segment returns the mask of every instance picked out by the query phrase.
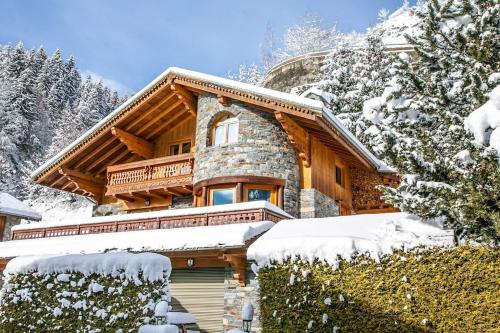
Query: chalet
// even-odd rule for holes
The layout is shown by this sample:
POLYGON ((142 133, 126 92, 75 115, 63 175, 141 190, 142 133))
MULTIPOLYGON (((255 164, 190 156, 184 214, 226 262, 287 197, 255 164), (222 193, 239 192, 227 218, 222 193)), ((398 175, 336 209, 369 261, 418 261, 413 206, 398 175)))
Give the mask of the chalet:
POLYGON ((290 94, 178 68, 169 68, 134 96, 67 147, 33 172, 32 179, 38 184, 88 197, 95 202, 94 217, 60 224, 38 223, 16 227, 12 233, 13 241, 0 245, 0 254, 3 264, 12 257, 42 252, 47 254, 93 252, 109 249, 149 250, 163 253, 171 258, 173 263, 172 284, 175 306, 186 309, 198 316, 200 329, 207 332, 220 332, 222 327, 234 327, 239 308, 244 298, 257 299, 253 281, 255 277, 246 261, 246 248, 275 222, 295 217, 319 217, 392 211, 392 207, 380 201, 376 185, 396 182, 395 173, 380 161, 356 139, 320 101, 295 96, 290 94))
POLYGON ((11 236, 11 228, 16 225, 20 224, 21 220, 32 220, 37 221, 41 220, 41 215, 14 197, 7 193, 2 192, 0 195, 0 241, 6 241, 10 240, 11 236))

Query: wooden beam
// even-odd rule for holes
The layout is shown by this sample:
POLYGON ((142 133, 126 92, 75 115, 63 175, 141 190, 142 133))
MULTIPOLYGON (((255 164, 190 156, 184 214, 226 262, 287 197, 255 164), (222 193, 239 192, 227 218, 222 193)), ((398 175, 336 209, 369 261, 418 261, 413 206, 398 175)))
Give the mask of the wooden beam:
POLYGON ((59 167, 59 173, 64 176, 74 177, 101 185, 104 185, 105 182, 104 179, 96 177, 92 175, 78 171, 63 167, 59 167))
POLYGON ((111 127, 111 133, 116 137, 124 144, 125 144, 130 151, 135 154, 145 159, 149 159, 153 158, 154 154, 154 145, 151 143, 145 140, 130 133, 115 127, 111 127))
POLYGON ((121 194, 120 194, 113 195, 114 198, 122 200, 129 202, 135 202, 135 199, 132 197, 125 195, 121 194))
POLYGON ((275 112, 275 117, 280 123, 287 134, 290 141, 295 148, 298 152, 300 158, 305 162, 305 166, 308 167, 311 165, 310 138, 310 134, 303 128, 293 120, 289 116, 284 113, 280 112, 275 112))
MULTIPOLYGON (((117 152, 122 148, 123 148, 121 141, 118 145, 111 149, 96 160, 93 163, 86 167, 87 171, 90 171, 104 161, 117 152)), ((109 165, 109 163, 106 164, 109 165)))
POLYGON ((184 193, 183 193, 177 190, 175 190, 171 188, 168 188, 164 189, 165 192, 172 195, 179 196, 183 196, 186 194, 184 193))
POLYGON ((182 100, 177 100, 165 109, 159 112, 150 120, 146 123, 141 126, 135 133, 140 134, 150 127, 153 126, 159 126, 156 124, 162 118, 167 115, 174 110, 180 105, 182 104, 182 100))
POLYGON ((88 161, 93 158, 97 155, 103 150, 107 148, 112 143, 117 139, 114 137, 112 137, 106 141, 105 142, 94 149, 89 153, 83 155, 83 158, 74 165, 74 168, 79 168, 88 161))
POLYGON ((180 100, 182 100, 183 103, 188 110, 190 114, 196 117, 197 106, 196 101, 192 93, 187 90, 182 86, 177 84, 171 84, 170 86, 171 90, 175 92, 180 100))
POLYGON ((162 199, 162 200, 168 198, 168 195, 167 194, 165 195, 158 194, 158 193, 152 190, 146 190, 145 192, 150 196, 155 198, 162 199))
POLYGON ((103 191, 104 181, 87 174, 77 171, 66 168, 59 168, 59 173, 71 184, 76 187, 72 192, 79 190, 85 194, 86 193, 90 194, 96 201, 100 201, 103 191))
POLYGON ((137 125, 143 120, 147 117, 155 112, 159 109, 164 107, 165 105, 169 103, 172 97, 176 96, 176 94, 174 93, 169 93, 164 100, 158 103, 154 106, 147 109, 141 113, 141 115, 125 126, 125 130, 130 130, 135 126, 137 125))
POLYGON ((219 103, 225 107, 229 107, 230 105, 229 98, 225 96, 221 95, 217 95, 217 99, 219 103))
POLYGON ((247 267, 246 256, 242 255, 224 254, 223 256, 223 260, 229 262, 232 267, 233 267, 234 271, 233 278, 238 280, 240 286, 245 286, 246 280, 246 273, 247 267))
MULTIPOLYGON (((130 151, 128 150, 126 150, 124 151, 111 160, 109 161, 109 165, 115 165, 116 163, 117 162, 130 153, 130 151)), ((108 165, 106 165, 102 167, 97 171, 97 174, 100 174, 106 171, 108 165)))
POLYGON ((167 120, 150 132, 148 134, 145 138, 149 139, 153 137, 159 132, 163 130, 163 131, 167 131, 165 129, 170 126, 176 123, 176 121, 184 115, 185 117, 185 110, 181 110, 175 113, 167 120))

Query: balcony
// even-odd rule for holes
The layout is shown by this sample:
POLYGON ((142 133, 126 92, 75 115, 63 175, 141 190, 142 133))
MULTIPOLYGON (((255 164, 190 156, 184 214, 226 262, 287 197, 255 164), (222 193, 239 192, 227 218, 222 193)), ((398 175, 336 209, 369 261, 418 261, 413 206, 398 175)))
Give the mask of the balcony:
POLYGON ((12 230, 12 240, 34 239, 41 238, 95 234, 147 230, 181 228, 257 222, 264 221, 279 222, 280 220, 292 218, 291 216, 279 208, 265 201, 256 201, 236 204, 193 208, 164 210, 159 211, 100 217, 91 217, 77 221, 73 220, 56 223, 40 222, 14 226, 12 230))
POLYGON ((106 196, 115 196, 126 195, 139 196, 141 192, 152 193, 178 195, 183 195, 192 191, 193 168, 194 157, 192 153, 158 158, 111 166, 107 168, 107 173, 106 196))

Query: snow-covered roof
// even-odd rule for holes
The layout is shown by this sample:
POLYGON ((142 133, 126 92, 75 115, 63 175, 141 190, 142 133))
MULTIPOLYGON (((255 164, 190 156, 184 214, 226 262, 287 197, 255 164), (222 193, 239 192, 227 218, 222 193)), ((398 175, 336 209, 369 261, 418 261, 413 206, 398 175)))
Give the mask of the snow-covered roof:
POLYGON ((327 113, 325 119, 329 120, 333 127, 345 135, 345 139, 352 145, 366 158, 372 163, 374 167, 380 171, 386 171, 387 167, 372 154, 357 140, 355 136, 351 133, 338 121, 333 120, 334 116, 325 109, 321 101, 310 99, 295 95, 240 82, 224 78, 176 67, 171 67, 161 74, 140 91, 133 96, 73 142, 39 167, 30 176, 35 180, 45 171, 55 164, 61 161, 65 156, 92 136, 97 131, 113 121, 116 117, 120 115, 138 100, 149 92, 152 88, 165 81, 169 77, 180 77, 186 79, 191 79, 217 86, 226 89, 231 89, 250 94, 256 97, 292 105, 312 111, 323 116, 327 113))
POLYGON ((29 219, 39 220, 42 218, 40 214, 20 201, 14 197, 7 193, 1 192, 0 195, 0 215, 6 215, 19 217, 29 219))
MULTIPOLYGON (((21 274, 25 274, 35 272, 42 275, 58 273, 70 273, 79 272, 85 275, 97 274, 103 276, 123 276, 128 280, 136 281, 141 274, 143 279, 151 282, 161 280, 169 276, 172 269, 170 259, 160 254, 150 253, 109 252, 96 254, 57 255, 41 256, 40 255, 15 258, 9 261, 3 273, 6 275, 21 274)), ((64 278, 60 276, 59 279, 64 278)))
POLYGON ((142 251, 169 252, 186 250, 238 248, 244 246, 245 242, 269 230, 275 224, 265 221, 248 223, 211 226, 136 231, 55 237, 0 242, 0 258, 9 258, 21 256, 42 255, 76 254, 83 253, 100 253, 110 249, 120 251, 142 251))
POLYGON ((321 260, 335 266, 339 257, 349 260, 353 255, 367 253, 377 261, 381 255, 392 253, 393 249, 409 249, 417 247, 446 246, 453 244, 453 233, 430 223, 426 223, 417 217, 406 213, 387 213, 385 214, 372 214, 322 218, 288 220, 280 222, 268 232, 254 242, 247 251, 247 258, 256 261, 259 266, 266 266, 273 262, 281 262, 289 258, 299 258, 305 261, 321 260))
POLYGON ((190 208, 162 210, 157 211, 136 213, 83 218, 73 218, 69 219, 30 223, 22 224, 13 226, 11 230, 22 230, 63 226, 74 225, 91 224, 120 221, 131 221, 178 216, 184 216, 216 213, 220 213, 244 210, 266 209, 285 217, 290 218, 294 218, 283 210, 267 201, 255 201, 220 205, 190 208))

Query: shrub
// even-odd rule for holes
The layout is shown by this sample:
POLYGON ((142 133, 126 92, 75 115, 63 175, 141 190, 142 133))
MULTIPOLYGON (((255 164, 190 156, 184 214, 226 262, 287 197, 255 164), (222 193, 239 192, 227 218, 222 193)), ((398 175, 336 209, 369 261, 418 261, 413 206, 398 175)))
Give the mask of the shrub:
POLYGON ((498 332, 498 310, 500 306, 499 271, 499 248, 465 246, 452 249, 415 249, 409 252, 400 251, 382 258, 379 263, 362 256, 349 261, 342 260, 338 270, 319 262, 309 263, 289 261, 259 270, 261 320, 265 332, 337 332, 356 332, 498 332))
POLYGON ((147 321, 153 315, 156 302, 169 297, 168 277, 170 273, 170 261, 161 255, 146 253, 138 254, 108 253, 97 255, 86 255, 54 257, 31 263, 27 266, 21 263, 21 268, 7 266, 5 282, 0 295, 0 332, 137 332, 138 326, 147 321))

